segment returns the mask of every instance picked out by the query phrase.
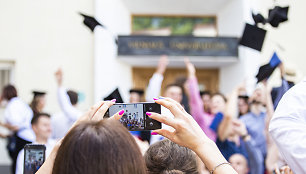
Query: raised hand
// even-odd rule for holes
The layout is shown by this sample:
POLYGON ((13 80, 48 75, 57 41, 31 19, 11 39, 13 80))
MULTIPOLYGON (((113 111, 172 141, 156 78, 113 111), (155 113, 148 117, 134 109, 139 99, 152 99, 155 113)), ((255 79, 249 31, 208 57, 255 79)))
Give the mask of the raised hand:
MULTIPOLYGON (((82 116, 76 121, 70 129, 71 130, 75 127, 77 126, 84 121, 99 121, 103 119, 105 114, 109 108, 110 107, 114 104, 115 104, 116 100, 114 99, 110 101, 103 101, 99 102, 93 106, 82 116)), ((57 153, 58 150, 61 145, 62 141, 65 138, 63 138, 57 142, 51 153, 47 159, 44 163, 36 173, 37 174, 51 174, 52 172, 54 163, 57 153)), ((123 116, 125 110, 121 110, 111 117, 107 119, 111 119, 118 120, 123 116)))
MULTIPOLYGON (((85 121, 99 121, 103 119, 105 114, 110 107, 114 104, 115 104, 116 100, 114 99, 110 101, 102 101, 97 103, 93 106, 82 116, 78 119, 72 127, 73 127, 79 124, 80 122, 85 121)), ((109 119, 119 120, 123 115, 124 114, 124 110, 121 110, 111 117, 109 119)))
POLYGON ((187 69, 188 75, 188 77, 195 77, 196 70, 194 65, 192 64, 188 58, 185 58, 184 61, 187 69))
POLYGON ((174 116, 174 118, 172 118, 162 115, 155 113, 148 113, 148 114, 151 118, 161 122, 174 128, 176 130, 173 132, 165 129, 155 130, 153 132, 157 133, 166 137, 172 141, 182 146, 189 148, 193 150, 196 149, 199 144, 201 144, 206 141, 209 141, 209 138, 207 137, 191 115, 188 114, 180 104, 172 99, 168 98, 164 98, 166 99, 159 99, 155 101, 157 103, 162 105, 170 110, 174 116))
POLYGON ((222 155, 215 143, 207 137, 200 127, 196 122, 191 115, 189 115, 179 103, 169 98, 161 98, 159 99, 154 99, 156 103, 160 104, 170 110, 174 117, 173 118, 155 113, 147 112, 147 115, 151 118, 170 126, 175 130, 173 131, 164 129, 154 130, 152 134, 159 134, 182 146, 186 147, 194 151, 201 159, 205 164, 210 171, 216 174, 227 173, 229 174, 236 173, 232 167, 230 166, 222 155))
POLYGON ((61 86, 62 85, 63 77, 63 73, 61 68, 59 68, 55 73, 55 75, 58 86, 61 86))
POLYGON ((247 129, 245 125, 242 121, 238 120, 234 120, 232 121, 233 125, 233 128, 234 132, 240 136, 244 136, 248 135, 248 133, 247 129))
POLYGON ((169 63, 168 56, 164 55, 162 55, 159 60, 158 65, 156 72, 157 73, 161 74, 163 75, 169 63))

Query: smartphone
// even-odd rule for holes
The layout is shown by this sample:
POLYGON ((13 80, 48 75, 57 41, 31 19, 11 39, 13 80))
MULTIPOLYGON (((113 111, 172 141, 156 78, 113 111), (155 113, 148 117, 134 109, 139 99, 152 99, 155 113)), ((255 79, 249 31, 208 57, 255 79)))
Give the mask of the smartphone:
POLYGON ((153 119, 152 119, 146 115, 146 112, 150 112, 161 113, 161 107, 159 104, 155 103, 117 103, 112 106, 111 106, 107 112, 106 111, 105 117, 109 117, 115 114, 119 111, 123 109, 125 110, 124 114, 120 120, 121 124, 123 124, 128 130, 133 131, 143 131, 150 130, 161 129, 161 123, 153 119))
POLYGON ((45 145, 37 144, 26 144, 24 148, 24 174, 33 174, 37 172, 44 162, 45 160, 45 152, 46 148, 45 145))

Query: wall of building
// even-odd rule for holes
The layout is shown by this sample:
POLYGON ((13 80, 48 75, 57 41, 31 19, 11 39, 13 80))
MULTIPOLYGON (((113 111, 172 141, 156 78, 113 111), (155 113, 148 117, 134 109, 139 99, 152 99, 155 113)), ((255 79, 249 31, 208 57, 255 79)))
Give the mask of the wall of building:
MULTIPOLYGON (((228 66, 220 67, 220 91, 225 94, 229 93, 239 84, 246 80, 247 80, 247 85, 251 87, 254 83, 254 77, 258 67, 258 63, 260 60, 260 54, 257 52, 245 47, 239 46, 239 62, 228 66)), ((245 21, 250 20, 249 7, 249 2, 242 0, 234 0, 228 2, 220 11, 218 14, 218 22, 219 36, 228 36, 241 37, 245 25, 245 21)))
POLYGON ((95 96, 95 101, 101 100, 102 97, 105 97, 118 86, 124 100, 124 101, 128 102, 128 92, 132 85, 132 79, 131 66, 117 59, 117 47, 115 43, 113 35, 126 35, 130 34, 131 24, 131 14, 121 0, 113 0, 111 4, 110 2, 105 0, 96 0, 95 9, 96 12, 95 15, 99 21, 103 23, 107 28, 107 30, 100 27, 95 30, 95 45, 94 54, 95 60, 94 64, 95 68, 95 82, 94 86, 95 96))
MULTIPOLYGON (((82 12, 90 14, 94 14, 94 0, 65 0, 67 1, 57 0, 49 1, 43 0, 41 1, 30 0, 26 1, 1 1, 0 6, 0 63, 9 60, 15 63, 13 83, 17 86, 20 97, 26 102, 29 103, 32 97, 31 91, 34 89, 48 91, 46 111, 52 113, 60 112, 57 102, 56 91, 56 85, 54 73, 58 67, 62 67, 64 74, 64 85, 69 88, 82 92, 85 96, 85 100, 79 104, 79 108, 83 110, 93 104, 93 54, 94 38, 89 29, 82 24, 82 18, 77 12, 82 12)), ((5 147, 5 140, 0 139, 0 165, 9 163, 5 147)), ((2 120, 3 114, 0 114, 2 120)))

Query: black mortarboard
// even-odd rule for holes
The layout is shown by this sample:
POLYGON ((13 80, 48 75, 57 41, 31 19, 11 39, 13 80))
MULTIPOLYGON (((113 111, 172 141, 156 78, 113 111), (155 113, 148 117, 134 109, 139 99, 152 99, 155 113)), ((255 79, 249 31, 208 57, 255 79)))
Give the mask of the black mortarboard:
POLYGON ((243 99, 248 100, 249 98, 249 96, 245 95, 239 95, 238 97, 239 99, 243 99))
POLYGON ((211 92, 209 91, 200 91, 200 95, 202 96, 203 95, 211 95, 211 92))
MULTIPOLYGON (((94 31, 95 27, 99 25, 105 29, 108 29, 105 26, 100 23, 93 17, 79 13, 80 15, 84 17, 84 21, 83 22, 86 26, 90 28, 92 32, 94 31)), ((118 38, 111 33, 113 36, 116 44, 118 45, 118 38)))
POLYGON ((138 93, 139 95, 143 95, 144 94, 144 90, 140 89, 130 89, 129 93, 138 93))
POLYGON ((272 74, 273 72, 276 68, 281 62, 281 61, 277 55, 278 54, 274 53, 269 63, 264 65, 260 67, 257 75, 256 76, 257 80, 258 79, 257 83, 258 83, 265 79, 269 78, 272 74))
POLYGON ((95 27, 99 25, 103 27, 105 27, 100 23, 93 17, 86 15, 85 15, 81 13, 78 13, 84 17, 83 23, 88 27, 90 28, 92 32, 94 31, 95 27))
POLYGON ((246 24, 242 37, 240 41, 240 44, 247 47, 252 48, 256 50, 261 51, 264 41, 266 33, 266 30, 256 27, 258 26, 251 25, 247 23, 246 24))
POLYGON ((113 92, 103 99, 105 100, 109 100, 116 99, 116 103, 123 103, 123 100, 121 96, 118 88, 116 88, 113 92))
POLYGON ((34 96, 34 97, 41 96, 46 94, 46 92, 38 91, 34 91, 32 92, 34 96))
POLYGON ((259 13, 255 15, 252 11, 252 17, 257 27, 258 22, 259 23, 266 24, 266 19, 259 13))
POLYGON ((288 20, 288 14, 289 6, 285 7, 283 7, 275 6, 274 8, 269 10, 269 14, 268 21, 271 25, 271 26, 276 27, 278 27, 280 23, 284 22, 288 20))

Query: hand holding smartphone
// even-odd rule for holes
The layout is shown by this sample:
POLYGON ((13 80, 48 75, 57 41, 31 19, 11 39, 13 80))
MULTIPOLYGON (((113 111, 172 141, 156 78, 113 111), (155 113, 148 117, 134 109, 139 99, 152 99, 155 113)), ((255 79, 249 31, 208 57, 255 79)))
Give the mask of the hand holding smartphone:
POLYGON ((37 172, 44 162, 45 160, 45 153, 46 149, 45 145, 37 144, 26 144, 24 148, 24 174, 33 174, 37 172))
POLYGON ((117 103, 119 104, 115 104, 109 108, 110 109, 106 112, 105 117, 109 117, 117 113, 118 111, 123 110, 125 111, 124 114, 120 120, 121 124, 123 124, 128 130, 133 131, 141 131, 150 130, 161 129, 161 123, 157 121, 152 119, 146 115, 146 112, 155 112, 160 114, 161 112, 161 107, 159 104, 155 103, 117 103))

